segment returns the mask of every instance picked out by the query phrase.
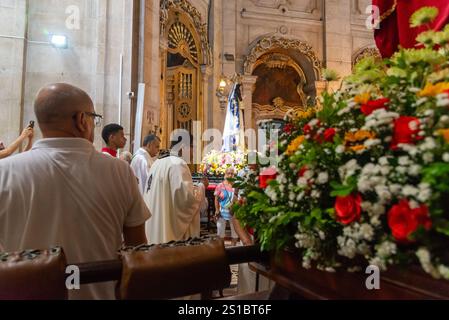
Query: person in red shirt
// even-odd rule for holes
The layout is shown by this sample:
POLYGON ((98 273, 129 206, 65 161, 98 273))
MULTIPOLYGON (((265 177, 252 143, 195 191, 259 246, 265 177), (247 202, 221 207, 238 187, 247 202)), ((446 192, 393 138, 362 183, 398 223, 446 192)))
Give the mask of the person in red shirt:
POLYGON ((117 124, 109 124, 104 127, 102 133, 102 137, 107 147, 102 149, 102 153, 109 155, 113 157, 117 157, 118 150, 124 148, 127 142, 124 132, 124 128, 117 124))

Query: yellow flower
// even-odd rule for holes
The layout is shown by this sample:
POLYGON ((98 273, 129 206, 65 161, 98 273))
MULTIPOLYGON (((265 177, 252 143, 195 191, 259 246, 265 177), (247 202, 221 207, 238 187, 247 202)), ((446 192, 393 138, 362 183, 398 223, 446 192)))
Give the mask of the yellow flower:
POLYGON ((433 97, 441 93, 446 90, 449 90, 449 82, 441 82, 436 84, 428 83, 426 84, 425 88, 420 91, 416 94, 420 97, 433 97))
POLYGON ((443 137, 448 144, 449 142, 449 129, 441 129, 436 132, 440 135, 443 136, 443 137))
POLYGON ((293 140, 290 144, 287 149, 286 154, 289 155, 289 156, 294 154, 298 149, 300 145, 304 142, 305 138, 303 135, 302 135, 293 140))
POLYGON ((366 104, 371 98, 371 94, 369 92, 365 92, 365 93, 358 95, 354 97, 354 101, 359 104, 366 104))
POLYGON ((301 111, 297 112, 297 118, 300 119, 306 119, 312 117, 314 113, 314 110, 311 108, 306 111, 301 111))
POLYGON ((363 143, 364 141, 369 139, 373 139, 377 136, 374 133, 366 130, 360 130, 354 133, 352 132, 347 132, 345 135, 345 144, 346 148, 355 152, 360 151, 365 149, 365 147, 363 143))

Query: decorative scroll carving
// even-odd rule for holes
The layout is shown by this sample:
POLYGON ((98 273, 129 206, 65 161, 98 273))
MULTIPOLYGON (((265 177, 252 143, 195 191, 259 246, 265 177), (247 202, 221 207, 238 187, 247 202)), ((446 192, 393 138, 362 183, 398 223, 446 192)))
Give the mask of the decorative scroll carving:
POLYGON ((244 64, 244 71, 246 75, 251 75, 255 67, 257 60, 263 55, 271 51, 278 49, 291 49, 300 52, 308 58, 312 64, 317 78, 319 78, 321 73, 321 63, 317 57, 312 47, 308 44, 300 40, 294 39, 290 39, 273 36, 268 36, 270 37, 265 37, 258 41, 258 42, 253 48, 250 53, 246 58, 244 64))
POLYGON ((373 57, 380 60, 382 59, 381 55, 379 51, 376 47, 371 46, 369 47, 365 47, 359 50, 353 55, 352 60, 352 67, 353 67, 359 62, 363 59, 369 57, 373 57))
POLYGON ((169 14, 170 10, 180 11, 188 15, 192 21, 193 24, 200 37, 202 49, 204 60, 201 64, 203 63, 208 65, 212 65, 212 54, 208 38, 207 27, 207 23, 202 23, 201 14, 199 11, 186 0, 161 0, 160 9, 160 30, 162 38, 166 33, 166 29, 169 22, 169 14))

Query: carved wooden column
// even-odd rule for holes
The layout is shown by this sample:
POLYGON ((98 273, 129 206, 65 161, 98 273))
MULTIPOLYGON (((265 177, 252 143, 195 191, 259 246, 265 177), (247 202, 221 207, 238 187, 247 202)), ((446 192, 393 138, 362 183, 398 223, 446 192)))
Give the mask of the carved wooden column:
POLYGON ((244 112, 245 130, 253 128, 252 101, 252 97, 257 79, 257 76, 245 75, 242 78, 242 93, 244 112))

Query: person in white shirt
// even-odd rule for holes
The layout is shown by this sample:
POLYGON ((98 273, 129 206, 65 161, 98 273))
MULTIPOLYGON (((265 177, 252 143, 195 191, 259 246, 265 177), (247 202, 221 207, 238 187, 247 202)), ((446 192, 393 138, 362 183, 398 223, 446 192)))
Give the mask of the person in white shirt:
POLYGON ((139 188, 142 195, 143 195, 145 190, 145 186, 147 182, 149 172, 154 162, 156 161, 160 151, 160 146, 161 142, 159 138, 155 135, 148 135, 144 140, 143 147, 138 150, 132 159, 131 166, 138 180, 139 184, 139 188))
MULTIPOLYGON (((161 156, 153 165, 150 171, 144 196, 145 201, 153 215, 151 219, 146 222, 146 233, 150 244, 159 244, 174 241, 186 240, 191 237, 198 237, 200 234, 200 204, 202 200, 200 193, 196 187, 194 187, 190 170, 186 162, 175 153, 172 148, 171 152, 161 156)), ((179 143, 172 143, 173 147, 179 143)))
MULTIPOLYGON (((135 176, 127 163, 96 151, 93 145, 95 126, 99 124, 101 116, 96 114, 91 100, 87 94, 80 89, 67 84, 52 84, 41 89, 35 101, 34 109, 44 138, 37 142, 30 151, 0 161, 0 246, 7 252, 14 252, 29 249, 44 249, 60 245, 66 254, 67 262, 71 264, 118 259, 117 253, 123 244, 133 246, 147 243, 144 225, 151 215, 139 191, 135 176)), ((114 281, 100 284, 81 285, 81 290, 69 291, 69 299, 114 299, 114 281)))

